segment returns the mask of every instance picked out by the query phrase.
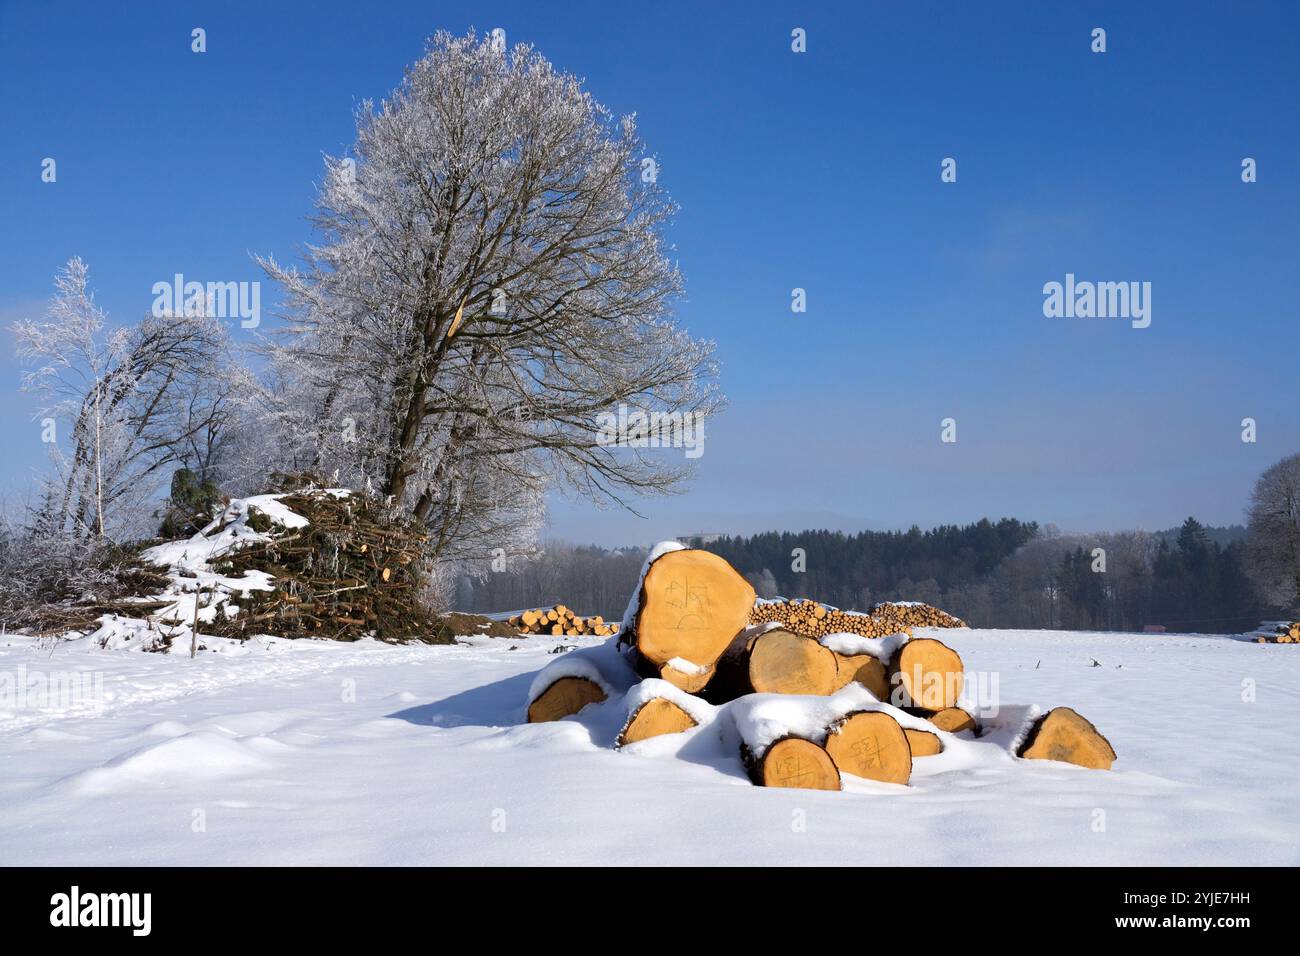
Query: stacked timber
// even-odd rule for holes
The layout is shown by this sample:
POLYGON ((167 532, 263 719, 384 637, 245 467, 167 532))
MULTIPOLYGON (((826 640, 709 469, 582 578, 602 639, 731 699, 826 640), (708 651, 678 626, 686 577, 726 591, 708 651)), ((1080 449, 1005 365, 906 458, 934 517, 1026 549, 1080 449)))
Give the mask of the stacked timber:
POLYGON ((963 628, 967 626, 962 620, 928 605, 916 603, 883 603, 875 605, 868 613, 842 611, 809 599, 759 602, 751 611, 750 623, 755 625, 775 622, 796 633, 816 637, 837 633, 848 633, 875 638, 923 627, 946 628, 963 628))
MULTIPOLYGON (((761 786, 840 790, 843 775, 907 786, 916 762, 977 739, 982 730, 974 716, 959 705, 965 680, 963 660, 953 648, 933 637, 913 637, 910 628, 965 627, 959 619, 923 604, 878 604, 870 614, 849 614, 812 601, 755 602, 753 590, 728 563, 707 551, 669 546, 648 560, 618 640, 574 652, 542 671, 530 692, 529 721, 560 720, 591 706, 622 705, 626 714, 614 745, 621 748, 654 738, 692 732, 725 713, 738 733, 740 762, 753 782, 761 786), (591 653, 589 661, 564 659, 591 653)), ((1020 758, 1064 761, 1107 770, 1116 758, 1112 747, 1090 722, 1069 708, 1059 707, 1025 725, 1009 749, 1020 758)), ((567 619, 559 605, 541 621, 519 620, 520 626, 546 628, 567 619)))
POLYGON ((531 609, 510 617, 507 622, 522 634, 540 634, 556 636, 609 636, 618 632, 618 624, 608 623, 600 615, 586 616, 579 615, 563 604, 557 604, 549 608, 531 609))
POLYGON ((1256 638, 1257 643, 1300 644, 1300 621, 1295 622, 1283 622, 1273 626, 1272 633, 1259 634, 1256 638))

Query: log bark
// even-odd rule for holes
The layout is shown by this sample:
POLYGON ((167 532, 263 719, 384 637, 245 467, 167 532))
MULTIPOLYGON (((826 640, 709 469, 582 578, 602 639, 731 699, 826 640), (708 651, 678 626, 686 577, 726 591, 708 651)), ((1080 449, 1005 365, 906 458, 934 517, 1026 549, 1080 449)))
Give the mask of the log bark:
POLYGON ((558 720, 576 714, 589 704, 604 701, 607 695, 597 684, 585 678, 577 677, 562 677, 554 682, 528 706, 528 719, 530 723, 558 720))
POLYGON ((679 733, 698 725, 695 719, 678 705, 665 698, 657 698, 641 704, 630 716, 616 740, 619 747, 657 736, 679 733))
POLYGON ((1057 707, 1036 722, 1018 752, 1018 756, 1028 759, 1043 759, 1061 761, 1092 769, 1110 769, 1116 757, 1113 747, 1093 724, 1069 707, 1057 707))
POLYGON ((845 716, 829 728, 825 748, 840 770, 858 777, 892 783, 908 784, 912 767, 912 753, 904 730, 893 717, 886 713, 874 711, 858 711, 845 716))
POLYGON ((742 747, 742 755, 754 783, 761 786, 772 787, 829 790, 841 790, 841 782, 839 770, 827 751, 810 740, 789 736, 773 742, 756 761, 742 747))
POLYGON ((963 664, 956 652, 938 640, 920 638, 907 641, 895 654, 889 668, 890 679, 901 695, 900 707, 915 707, 936 712, 956 705, 963 684, 963 664))

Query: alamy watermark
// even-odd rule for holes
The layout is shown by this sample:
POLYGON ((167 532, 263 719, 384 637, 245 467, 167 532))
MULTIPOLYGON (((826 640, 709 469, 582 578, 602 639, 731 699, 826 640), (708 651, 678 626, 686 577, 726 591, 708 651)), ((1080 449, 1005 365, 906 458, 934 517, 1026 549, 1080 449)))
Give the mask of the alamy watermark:
POLYGON ((1074 273, 1066 273, 1065 282, 1049 281, 1043 287, 1043 313, 1045 317, 1090 318, 1129 318, 1133 328, 1148 328, 1151 323, 1151 282, 1106 282, 1076 281, 1074 273))
POLYGON ((598 430, 597 441, 602 446, 641 448, 683 448, 687 459, 697 459, 703 454, 704 438, 704 415, 696 412, 676 412, 648 411, 632 408, 621 402, 616 412, 603 412, 597 415, 598 430))
POLYGON ((105 701, 103 673, 98 671, 61 671, 47 672, 29 669, 23 664, 14 671, 0 671, 0 710, 12 711, 31 710, 58 711, 87 708, 99 709, 105 701))
POLYGON ((239 319, 242 328, 257 328, 260 323, 260 281, 200 282, 187 280, 178 272, 171 282, 161 281, 154 283, 151 290, 154 297, 152 313, 155 317, 205 315, 212 318, 239 319))

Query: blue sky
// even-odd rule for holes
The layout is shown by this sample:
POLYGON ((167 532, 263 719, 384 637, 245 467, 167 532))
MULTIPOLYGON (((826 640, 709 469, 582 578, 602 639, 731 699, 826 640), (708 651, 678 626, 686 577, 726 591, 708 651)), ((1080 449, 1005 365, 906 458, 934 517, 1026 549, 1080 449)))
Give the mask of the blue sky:
MULTIPOLYGON (((304 241, 322 153, 343 153, 352 139, 354 105, 389 92, 433 31, 504 28, 510 42, 530 41, 616 113, 634 112, 681 210, 671 234, 689 290, 678 317, 694 333, 716 340, 729 410, 709 426, 696 480, 684 496, 640 503, 645 519, 557 501, 551 532, 569 540, 635 544, 696 530, 924 525, 1010 515, 1082 530, 1172 526, 1190 513, 1210 523, 1238 522, 1259 471, 1300 447, 1295 395, 1300 229, 1300 6, 1292 3, 654 3, 0 3, 0 321, 39 312, 59 264, 80 254, 110 316, 131 321, 149 310, 152 284, 178 273, 205 280, 258 280, 251 252, 291 259, 304 241), (1070 272, 1082 279, 1152 283, 1152 327, 1134 330, 1126 320, 1044 318, 1042 286, 1070 272), (957 443, 940 443, 940 419, 957 419, 957 443), (807 289, 808 312, 790 312, 791 288, 807 289), (41 183, 41 159, 57 158, 58 182, 41 183), (1257 159, 1258 183, 1241 183, 1241 159, 1257 159), (807 54, 790 52, 792 28, 807 30, 807 54), (208 52, 190 52, 190 30, 207 30, 208 52), (1090 52, 1092 28, 1107 29, 1107 53, 1090 52), (957 159, 957 183, 939 182, 944 157, 957 159), (1258 421, 1258 442, 1240 441, 1242 418, 1258 421)), ((0 489, 16 495, 43 459, 6 330, 0 360, 0 489)))

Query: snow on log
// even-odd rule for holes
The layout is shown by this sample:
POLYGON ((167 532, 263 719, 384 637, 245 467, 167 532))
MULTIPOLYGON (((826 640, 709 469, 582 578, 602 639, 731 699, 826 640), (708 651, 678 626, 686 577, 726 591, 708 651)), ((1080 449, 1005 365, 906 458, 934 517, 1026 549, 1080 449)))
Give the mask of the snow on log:
POLYGON ((839 670, 835 654, 813 639, 779 628, 762 630, 751 628, 741 633, 732 643, 718 663, 718 675, 709 687, 711 699, 722 701, 734 699, 750 693, 770 693, 800 695, 829 695, 836 690, 839 670))
POLYGON ((824 749, 810 740, 791 736, 782 738, 771 745, 757 758, 747 754, 746 765, 754 784, 768 787, 832 790, 842 789, 840 774, 835 763, 824 749))
POLYGON ((644 568, 640 585, 628 609, 627 622, 621 630, 622 639, 657 670, 676 658, 705 669, 713 665, 739 632, 745 628, 756 597, 752 586, 723 559, 707 551, 683 548, 675 542, 666 542, 654 548, 644 568))
POLYGON ((701 667, 683 659, 675 659, 664 664, 659 671, 659 678, 690 694, 698 693, 709 683, 716 671, 715 666, 701 667))
POLYGON ((905 730, 894 717, 881 710, 863 710, 849 713, 832 724, 827 733, 825 749, 840 770, 858 777, 890 783, 908 784, 912 768, 912 753, 905 730))
POLYGON ((903 643, 889 664, 890 681, 901 688, 901 705, 915 707, 930 711, 939 711, 956 706, 963 684, 963 664, 956 652, 938 640, 927 638, 917 638, 903 643))
POLYGON ((954 734, 969 730, 973 732, 978 732, 978 726, 973 716, 965 710, 959 707, 951 707, 928 715, 926 718, 939 729, 954 734))
POLYGON ((1117 755, 1109 742, 1094 725, 1069 707, 1057 707, 1035 721, 1016 751, 1018 756, 1028 759, 1042 759, 1066 762, 1092 769, 1110 769, 1117 755))

